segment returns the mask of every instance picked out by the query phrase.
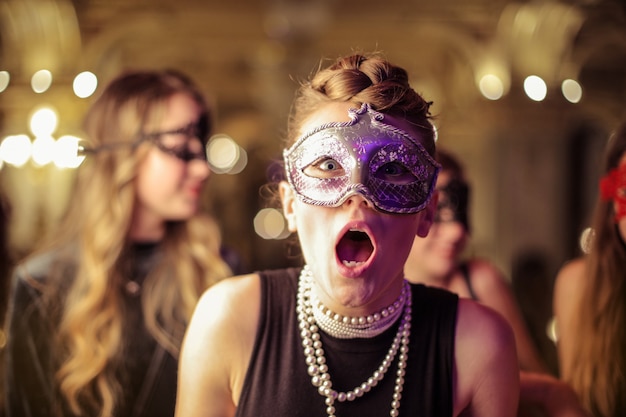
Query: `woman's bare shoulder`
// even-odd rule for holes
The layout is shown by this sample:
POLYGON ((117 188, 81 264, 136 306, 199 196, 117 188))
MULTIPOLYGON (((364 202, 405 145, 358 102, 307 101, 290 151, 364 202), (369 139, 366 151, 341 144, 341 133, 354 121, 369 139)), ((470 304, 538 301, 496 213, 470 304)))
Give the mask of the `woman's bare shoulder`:
POLYGON ((571 276, 579 277, 582 274, 586 264, 586 257, 579 257, 569 260, 563 264, 558 273, 557 277, 562 276, 570 277, 571 276))
POLYGON ((471 410, 471 415, 487 415, 512 416, 516 413, 519 394, 519 371, 513 331, 507 321, 498 313, 492 309, 474 301, 460 298, 456 333, 455 364, 457 379, 455 409, 459 412, 468 406, 471 410))
POLYGON ((457 322, 457 336, 459 342, 465 343, 472 348, 497 350, 504 346, 509 346, 514 339, 511 327, 501 314, 492 309, 472 300, 466 299, 460 299, 457 322))
POLYGON ((505 282, 504 276, 501 270, 490 260, 482 258, 477 258, 467 261, 470 279, 472 280, 472 284, 479 285, 485 285, 489 286, 495 282, 505 282))
POLYGON ((181 353, 179 369, 179 386, 177 396, 177 416, 224 416, 233 415, 243 384, 256 332, 259 313, 260 297, 260 278, 254 274, 223 279, 205 291, 197 305, 186 333, 181 353), (219 360, 207 360, 207 358, 219 358, 219 360))
MULTIPOLYGON (((245 373, 241 364, 245 364, 249 356, 257 330, 260 306, 260 280, 258 274, 251 274, 227 278, 218 282, 205 291, 197 305, 186 333, 183 348, 186 357, 200 358, 209 355, 223 359, 204 366, 215 374, 219 373, 214 369, 219 369, 222 374, 232 375, 245 373)), ((192 360, 191 368, 195 367, 192 360)), ((199 371, 194 369, 194 374, 199 371)))
POLYGON ((476 292, 478 297, 481 301, 494 296, 498 297, 502 291, 510 292, 509 283, 505 278, 501 270, 492 262, 486 259, 479 258, 468 261, 469 269, 469 277, 472 287, 476 292))
POLYGON ((260 279, 258 274, 247 274, 224 279, 218 282, 205 291, 198 302, 194 315, 201 315, 208 314, 224 318, 234 314, 237 320, 244 319, 246 314, 257 314, 260 296, 260 279))
POLYGON ((584 257, 579 257, 565 263, 558 272, 555 280, 554 291, 555 299, 567 299, 574 295, 583 291, 583 286, 585 282, 585 267, 586 263, 584 257))
POLYGON ((260 280, 257 274, 250 274, 223 279, 206 290, 196 305, 186 336, 187 340, 193 340, 201 344, 209 343, 213 344, 216 338, 223 341, 223 345, 228 345, 228 341, 235 341, 242 338, 251 340, 256 331, 260 305, 260 280))

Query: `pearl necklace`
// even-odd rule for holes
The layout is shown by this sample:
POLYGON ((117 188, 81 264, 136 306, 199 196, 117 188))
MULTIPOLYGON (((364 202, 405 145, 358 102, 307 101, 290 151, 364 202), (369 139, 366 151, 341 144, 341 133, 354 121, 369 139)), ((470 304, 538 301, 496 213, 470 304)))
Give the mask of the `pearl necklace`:
MULTIPOLYGON (((348 392, 338 392, 332 388, 332 384, 319 332, 318 324, 314 312, 312 288, 313 279, 310 271, 306 265, 302 271, 299 282, 297 300, 297 311, 305 358, 312 385, 318 389, 319 394, 325 397, 326 411, 328 417, 335 417, 335 411, 334 402, 352 401, 362 396, 376 386, 384 377, 399 350, 398 367, 391 406, 390 417, 398 417, 404 381, 405 372, 408 356, 411 321, 411 303, 412 299, 409 284, 405 280, 402 293, 393 305, 395 310, 402 312, 402 320, 388 352, 383 361, 374 373, 364 382, 348 392), (396 303, 404 304, 402 308, 395 307, 396 303)), ((351 326, 352 320, 342 320, 344 326, 351 326)))
MULTIPOLYGON (((333 312, 321 303, 313 291, 309 291, 313 314, 316 321, 320 328, 334 337, 342 339, 353 338, 370 338, 378 335, 382 333, 394 324, 401 315, 410 289, 408 282, 403 285, 402 291, 394 303, 381 311, 364 317, 357 317, 343 316, 333 312)), ((303 269, 302 274, 308 286, 312 285, 313 280, 311 272, 307 265, 303 269)))

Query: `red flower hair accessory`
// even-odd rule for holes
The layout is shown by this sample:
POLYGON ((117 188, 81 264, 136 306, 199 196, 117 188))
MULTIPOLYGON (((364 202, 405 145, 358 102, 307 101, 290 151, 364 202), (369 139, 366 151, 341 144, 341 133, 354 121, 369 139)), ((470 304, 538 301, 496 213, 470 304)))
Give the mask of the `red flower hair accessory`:
POLYGON ((620 166, 609 171, 600 181, 600 190, 601 198, 605 201, 614 201, 616 204, 616 222, 620 219, 626 216, 626 164, 621 164, 620 166))

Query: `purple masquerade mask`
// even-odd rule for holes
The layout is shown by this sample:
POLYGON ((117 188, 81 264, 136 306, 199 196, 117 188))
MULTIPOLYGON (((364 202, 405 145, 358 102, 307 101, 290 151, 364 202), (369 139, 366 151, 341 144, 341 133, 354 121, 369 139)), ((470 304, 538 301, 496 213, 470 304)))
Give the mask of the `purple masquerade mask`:
POLYGON ((338 207, 352 195, 361 194, 380 211, 394 213, 415 213, 421 211, 428 203, 433 192, 440 166, 428 153, 417 139, 400 129, 383 122, 384 114, 372 110, 366 102, 360 109, 349 109, 350 122, 334 122, 322 125, 298 139, 291 147, 283 152, 287 178, 301 201, 310 205, 338 207))

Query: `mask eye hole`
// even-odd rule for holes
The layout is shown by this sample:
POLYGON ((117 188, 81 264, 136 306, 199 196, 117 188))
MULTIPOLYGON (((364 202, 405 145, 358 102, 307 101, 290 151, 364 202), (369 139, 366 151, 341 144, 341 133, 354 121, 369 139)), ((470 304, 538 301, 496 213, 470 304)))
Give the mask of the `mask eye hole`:
POLYGON ((328 157, 319 158, 319 159, 305 167, 303 171, 306 175, 311 177, 323 179, 339 177, 345 175, 345 171, 339 162, 332 158, 328 157))
POLYGON ((403 164, 394 161, 386 163, 377 169, 374 175, 378 179, 395 184, 408 184, 416 181, 417 179, 403 164))
POLYGON ((168 146, 161 140, 154 140, 153 143, 159 150, 169 155, 173 156, 182 161, 187 162, 197 159, 206 161, 207 159, 206 153, 201 150, 194 150, 190 149, 190 145, 194 145, 189 139, 182 143, 172 146, 168 146))
POLYGON ((456 219, 454 211, 448 207, 438 207, 436 214, 435 221, 439 223, 450 222, 456 221, 456 219))

